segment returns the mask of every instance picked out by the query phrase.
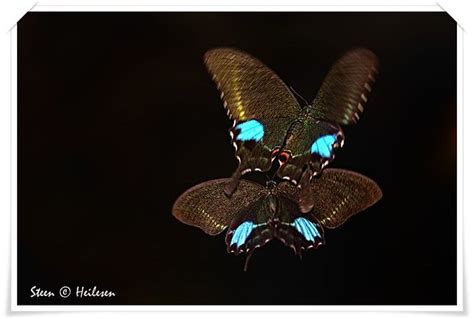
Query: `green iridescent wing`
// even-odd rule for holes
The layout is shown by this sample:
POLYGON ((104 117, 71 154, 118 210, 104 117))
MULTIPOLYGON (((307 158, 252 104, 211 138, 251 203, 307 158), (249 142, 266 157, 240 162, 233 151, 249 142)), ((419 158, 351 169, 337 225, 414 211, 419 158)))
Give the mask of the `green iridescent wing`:
POLYGON ((199 184, 191 188, 182 194, 175 202, 172 209, 172 214, 183 223, 192 226, 198 227, 206 233, 210 235, 217 235, 227 228, 235 217, 240 211, 253 203, 266 194, 266 188, 256 183, 245 180, 242 181, 240 186, 235 192, 231 198, 227 197, 223 191, 224 185, 230 180, 226 179, 216 179, 199 184))
MULTIPOLYGON (((313 197, 314 207, 312 213, 323 226, 329 228, 335 228, 341 225, 350 217, 366 209, 376 203, 382 196, 382 192, 378 185, 372 180, 365 176, 351 171, 340 169, 326 169, 311 182, 311 193, 313 197)), ((277 186, 285 193, 294 198, 300 198, 300 194, 301 190, 295 186, 288 183, 283 183, 277 186)))
POLYGON ((323 119, 334 123, 343 124, 354 124, 359 120, 360 116, 363 111, 363 107, 372 88, 379 67, 378 59, 374 53, 369 50, 362 48, 358 48, 350 51, 343 55, 332 67, 325 79, 316 97, 311 105, 311 114, 313 118, 323 119))
POLYGON ((327 169, 317 178, 312 183, 311 188, 315 198, 314 203, 315 203, 314 210, 316 218, 327 228, 335 228, 343 224, 349 218, 373 205, 382 198, 382 192, 379 186, 374 181, 363 175, 351 171, 339 169, 327 169))
POLYGON ((326 77, 315 99, 307 111, 308 115, 302 122, 289 133, 284 150, 290 154, 289 160, 277 171, 280 177, 291 180, 293 183, 301 185, 309 182, 312 176, 319 174, 326 165, 334 159, 334 153, 336 148, 342 147, 344 137, 339 124, 351 124, 357 122, 363 109, 377 72, 378 58, 369 50, 360 48, 349 51, 338 60, 333 66, 326 77), (307 164, 311 172, 307 176, 307 181, 300 180, 304 169, 307 164))
MULTIPOLYGON (((267 171, 271 166, 273 151, 283 144, 289 127, 300 113, 301 109, 297 101, 288 88, 276 74, 257 59, 243 52, 228 48, 218 48, 206 52, 204 59, 205 64, 221 92, 221 97, 230 118, 234 120, 234 124, 231 130, 232 142, 236 149, 236 155, 239 160, 240 165, 233 177, 234 182, 239 179, 241 174, 254 170, 267 171)), ((230 193, 235 189, 236 185, 230 188, 230 193)))
MULTIPOLYGON (((287 246, 293 249, 295 253, 301 256, 302 251, 314 248, 318 248, 319 246, 324 244, 324 231, 316 218, 310 214, 302 214, 299 210, 298 204, 295 200, 283 193, 282 192, 279 196, 278 222, 279 220, 278 226, 275 230, 275 236, 287 246), (305 219, 305 223, 311 223, 313 226, 317 236, 312 236, 312 238, 306 238, 303 233, 299 232, 297 227, 295 227, 295 222, 301 221, 301 219, 305 219)), ((289 186, 296 188, 294 185, 289 186)))
MULTIPOLYGON (((269 226, 273 213, 270 207, 267 196, 262 196, 257 201, 242 209, 229 226, 225 239, 227 247, 229 253, 233 253, 237 255, 241 253, 250 253, 255 249, 263 246, 273 238, 273 231, 269 226), (241 238, 241 243, 237 240, 240 234, 236 234, 236 231, 246 223, 253 229, 250 231, 241 238)), ((244 181, 242 181, 240 186, 232 197, 238 192, 243 185, 244 181)))
POLYGON ((286 117, 295 118, 299 113, 301 109, 296 99, 281 79, 271 70, 258 60, 248 54, 238 50, 230 48, 218 48, 207 51, 204 57, 204 62, 221 92, 221 97, 228 112, 230 117, 238 122, 245 121, 251 119, 268 119, 286 117))
POLYGON ((291 154, 285 162, 281 161, 281 165, 277 172, 278 177, 289 180, 296 184, 302 185, 306 182, 308 183, 314 175, 319 174, 326 165, 334 159, 335 155, 335 150, 341 146, 344 138, 343 133, 340 127, 323 121, 312 119, 306 121, 296 126, 290 133, 284 147, 284 152, 291 154), (325 136, 335 136, 328 145, 327 152, 317 152, 311 147, 314 143, 325 136), (303 171, 308 164, 311 173, 307 177, 307 181, 302 180, 303 171))

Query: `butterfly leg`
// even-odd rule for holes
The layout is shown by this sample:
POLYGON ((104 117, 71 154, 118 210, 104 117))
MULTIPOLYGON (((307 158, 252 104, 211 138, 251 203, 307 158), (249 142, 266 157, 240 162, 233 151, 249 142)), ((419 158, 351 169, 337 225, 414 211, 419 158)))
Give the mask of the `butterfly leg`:
POLYGON ((224 186, 224 190, 225 194, 229 197, 234 193, 238 186, 240 182, 241 174, 242 176, 241 171, 239 166, 230 179, 230 181, 224 186))
POLYGON ((307 166, 301 177, 300 184, 301 189, 300 196, 298 200, 299 207, 301 212, 303 213, 307 213, 311 211, 313 209, 314 205, 314 200, 313 195, 311 191, 310 184, 312 177, 312 171, 309 166, 307 166))
POLYGON ((244 272, 248 271, 247 270, 249 261, 253 253, 254 249, 250 250, 246 258, 244 268, 244 272))

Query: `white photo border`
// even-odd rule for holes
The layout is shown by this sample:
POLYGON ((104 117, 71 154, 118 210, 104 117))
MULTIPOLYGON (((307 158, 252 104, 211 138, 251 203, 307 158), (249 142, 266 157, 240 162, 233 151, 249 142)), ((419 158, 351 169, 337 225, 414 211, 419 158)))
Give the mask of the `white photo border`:
MULTIPOLYGON (((45 305, 37 306, 17 304, 17 155, 17 29, 16 25, 10 30, 11 44, 11 236, 11 311, 20 312, 92 311, 238 311, 276 311, 280 312, 303 311, 324 311, 365 312, 370 311, 399 312, 403 311, 418 312, 460 312, 464 310, 464 247, 463 236, 464 192, 464 163, 463 159, 464 141, 463 127, 464 115, 464 31, 458 23, 457 30, 457 255, 457 305, 423 306, 326 306, 322 305, 308 306, 192 306, 175 306, 157 305, 143 306, 126 305, 122 306, 110 305, 87 305, 81 306, 45 305)), ((260 12, 269 11, 313 11, 326 12, 330 11, 347 12, 388 12, 392 11, 407 12, 445 12, 439 5, 426 5, 360 6, 356 5, 344 6, 322 5, 299 5, 295 6, 279 5, 274 6, 268 5, 162 5, 158 6, 152 5, 57 5, 37 4, 30 11, 35 12, 131 12, 142 11, 163 12, 194 11, 198 12, 207 11, 256 11, 260 12)))

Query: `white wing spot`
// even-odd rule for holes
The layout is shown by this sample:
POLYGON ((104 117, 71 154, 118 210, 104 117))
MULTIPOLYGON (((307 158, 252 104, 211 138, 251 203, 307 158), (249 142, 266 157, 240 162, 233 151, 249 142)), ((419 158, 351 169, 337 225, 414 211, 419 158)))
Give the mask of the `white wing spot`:
POLYGON ((365 89, 369 92, 371 92, 372 89, 371 86, 367 83, 364 84, 365 89))

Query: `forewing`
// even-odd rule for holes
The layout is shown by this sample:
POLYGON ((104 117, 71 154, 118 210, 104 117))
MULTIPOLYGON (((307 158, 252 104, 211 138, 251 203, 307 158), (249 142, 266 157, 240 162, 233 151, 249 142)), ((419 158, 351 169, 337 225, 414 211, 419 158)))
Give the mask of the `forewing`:
POLYGON ((234 49, 226 48, 219 48, 207 51, 204 58, 205 64, 221 92, 221 97, 230 117, 235 121, 231 130, 232 142, 236 149, 236 156, 239 160, 240 166, 234 174, 233 182, 226 192, 233 193, 240 175, 253 170, 268 171, 272 163, 272 152, 283 144, 289 127, 299 114, 301 109, 297 101, 288 88, 278 76, 261 62, 248 54, 234 49))
MULTIPOLYGON (((335 228, 341 225, 350 217, 366 209, 376 203, 382 196, 382 192, 378 185, 372 180, 365 176, 351 171, 339 169, 326 169, 312 181, 311 188, 314 198, 314 204, 313 213, 323 226, 329 228, 335 228)), ((284 192, 295 198, 299 198, 300 194, 300 190, 294 186, 286 183, 278 187, 284 192)))
POLYGON ((229 48, 218 48, 207 51, 204 57, 204 62, 221 92, 221 97, 228 112, 230 117, 238 122, 245 121, 251 119, 265 119, 287 117, 296 118, 300 111, 300 107, 297 101, 288 88, 278 76, 261 62, 255 58, 243 52, 229 48))
POLYGON ((189 189, 180 196, 173 205, 172 212, 177 219, 186 224, 200 228, 209 235, 216 235, 222 232, 231 222, 240 211, 256 201, 265 194, 265 188, 258 184, 246 180, 242 180, 239 187, 230 198, 226 196, 223 190, 224 186, 229 180, 227 179, 216 179, 199 184, 189 189))
POLYGON ((341 124, 352 124, 357 122, 360 116, 363 111, 363 107, 367 100, 368 95, 372 89, 376 74, 378 73, 378 59, 374 53, 369 50, 362 48, 358 48, 350 51, 344 55, 332 66, 311 106, 311 112, 313 117, 330 121, 341 124))

